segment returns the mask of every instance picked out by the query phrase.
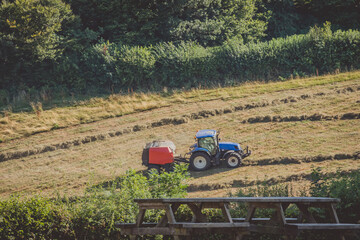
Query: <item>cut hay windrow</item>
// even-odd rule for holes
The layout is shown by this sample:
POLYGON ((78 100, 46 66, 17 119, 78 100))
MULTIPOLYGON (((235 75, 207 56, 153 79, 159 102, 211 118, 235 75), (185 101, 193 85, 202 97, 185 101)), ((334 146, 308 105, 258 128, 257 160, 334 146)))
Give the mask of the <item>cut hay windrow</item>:
MULTIPOLYGON (((228 113, 228 109, 224 109, 226 110, 202 111, 197 114, 192 114, 188 116, 180 118, 164 118, 159 121, 144 125, 136 125, 131 128, 127 128, 122 130, 95 135, 85 137, 81 139, 77 139, 60 143, 29 150, 4 153, 0 153, 0 162, 27 157, 30 156, 60 149, 67 149, 71 147, 92 142, 99 141, 129 133, 162 126, 171 125, 177 125, 187 123, 191 120, 201 119, 228 113)), ((315 114, 311 115, 291 116, 287 116, 283 117, 279 116, 263 116, 247 119, 242 121, 243 124, 250 123, 286 122, 303 121, 319 121, 342 120, 347 120, 360 119, 360 113, 345 113, 345 114, 330 116, 332 115, 315 114)))
MULTIPOLYGON (((0 153, 0 162, 27 157, 33 155, 61 149, 67 149, 71 147, 92 142, 104 140, 108 138, 114 137, 133 132, 141 131, 147 129, 168 125, 177 125, 187 123, 191 120, 201 119, 233 112, 228 109, 223 110, 203 111, 180 118, 164 118, 159 121, 144 125, 136 125, 131 128, 127 128, 122 130, 95 135, 85 137, 81 139, 77 139, 60 143, 29 150, 4 153, 0 153)), ((327 115, 319 114, 295 116, 261 116, 247 119, 242 121, 242 123, 252 123, 283 122, 306 121, 319 121, 342 120, 347 120, 360 119, 360 113, 347 113, 339 115, 327 115)))
MULTIPOLYGON (((290 182, 295 181, 307 180, 311 180, 312 173, 303 173, 301 174, 295 174, 285 177, 274 178, 270 178, 266 180, 255 180, 251 181, 247 180, 234 180, 230 182, 226 183, 219 183, 197 184, 192 184, 187 187, 187 192, 208 191, 223 189, 226 189, 234 187, 250 187, 258 185, 273 185, 290 182)), ((342 176, 350 174, 354 172, 358 172, 360 169, 353 169, 351 170, 344 170, 339 172, 323 173, 322 176, 324 178, 333 178, 338 176, 342 176)))
MULTIPOLYGON (((98 141, 105 140, 108 138, 116 137, 121 135, 153 128, 170 125, 177 125, 187 123, 194 120, 208 118, 250 109, 271 106, 275 106, 281 104, 285 104, 299 101, 326 95, 325 93, 320 92, 312 95, 307 94, 296 97, 292 96, 281 99, 276 99, 270 102, 266 101, 235 106, 230 108, 226 108, 211 110, 203 110, 195 113, 185 114, 180 117, 164 118, 160 120, 146 124, 141 125, 137 124, 132 127, 120 130, 94 135, 88 136, 78 139, 67 141, 60 143, 43 146, 33 149, 10 152, 6 152, 0 153, 0 162, 27 157, 34 155, 61 149, 67 149, 71 147, 98 141)), ((256 123, 279 122, 311 121, 351 120, 354 119, 360 119, 360 113, 355 113, 351 112, 349 113, 334 115, 326 115, 317 113, 312 115, 286 116, 277 116, 279 115, 271 116, 260 116, 248 118, 241 121, 244 124, 248 123, 252 124, 256 123)), ((335 93, 340 94, 359 91, 360 87, 349 87, 335 91, 335 93)))

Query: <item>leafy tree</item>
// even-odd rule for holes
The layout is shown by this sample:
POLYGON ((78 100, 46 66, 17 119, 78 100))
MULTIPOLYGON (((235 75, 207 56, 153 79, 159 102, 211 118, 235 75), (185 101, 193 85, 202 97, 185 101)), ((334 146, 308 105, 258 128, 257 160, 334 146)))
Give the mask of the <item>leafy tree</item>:
POLYGON ((268 27, 266 32, 267 34, 267 39, 270 39, 278 37, 283 37, 295 34, 300 32, 302 28, 301 15, 298 13, 293 1, 294 0, 263 0, 260 2, 258 2, 258 11, 264 13, 269 14, 268 23, 268 27))
POLYGON ((293 0, 300 12, 309 13, 316 17, 319 23, 322 23, 326 21, 330 21, 333 25, 337 25, 337 27, 346 29, 353 28, 359 28, 360 22, 360 0, 293 0))
POLYGON ((266 28, 266 19, 261 19, 257 16, 255 2, 258 0, 174 0, 170 1, 166 0, 92 0, 68 0, 72 7, 73 11, 81 17, 84 26, 100 33, 106 39, 113 41, 134 45, 145 45, 168 41, 197 41, 203 45, 219 45, 228 39, 235 38, 242 39, 246 42, 261 39, 264 35, 266 28))
POLYGON ((235 39, 239 41, 249 42, 259 40, 265 36, 264 32, 266 29, 266 21, 260 20, 257 15, 256 12, 255 0, 215 0, 211 1, 203 0, 198 0, 194 1, 188 1, 183 9, 187 9, 182 16, 181 14, 179 23, 170 30, 171 34, 172 40, 186 40, 197 41, 203 45, 221 45, 225 40, 235 39))
POLYGON ((12 42, 21 53, 21 58, 34 60, 53 59, 60 53, 58 46, 62 40, 56 33, 60 31, 63 21, 70 20, 73 16, 69 5, 65 4, 60 0, 16 0, 11 2, 3 1, 0 7, 0 31, 1 37, 12 42))

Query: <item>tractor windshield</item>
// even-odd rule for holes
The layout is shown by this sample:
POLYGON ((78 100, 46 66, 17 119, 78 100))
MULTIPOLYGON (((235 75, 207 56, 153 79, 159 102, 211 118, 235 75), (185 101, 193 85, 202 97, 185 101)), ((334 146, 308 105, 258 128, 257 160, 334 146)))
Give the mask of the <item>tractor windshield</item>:
POLYGON ((199 138, 198 141, 198 146, 202 148, 204 148, 210 151, 211 155, 215 155, 216 153, 216 139, 212 137, 207 137, 203 138, 199 138))

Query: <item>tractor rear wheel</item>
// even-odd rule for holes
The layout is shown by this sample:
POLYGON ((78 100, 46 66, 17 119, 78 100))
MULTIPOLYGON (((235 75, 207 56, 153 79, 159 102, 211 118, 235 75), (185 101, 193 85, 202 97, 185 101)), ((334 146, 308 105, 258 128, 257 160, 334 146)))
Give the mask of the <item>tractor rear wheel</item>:
POLYGON ((226 163, 229 168, 236 168, 240 166, 241 162, 241 157, 237 152, 233 152, 229 154, 228 154, 225 159, 226 163))
POLYGON ((157 171, 155 172, 159 174, 160 172, 160 166, 159 165, 151 164, 148 166, 148 172, 149 172, 153 169, 154 169, 157 171))
POLYGON ((195 170, 196 171, 203 171, 209 168, 211 164, 210 160, 210 156, 207 153, 203 152, 196 152, 192 154, 190 158, 190 163, 191 169, 195 170))

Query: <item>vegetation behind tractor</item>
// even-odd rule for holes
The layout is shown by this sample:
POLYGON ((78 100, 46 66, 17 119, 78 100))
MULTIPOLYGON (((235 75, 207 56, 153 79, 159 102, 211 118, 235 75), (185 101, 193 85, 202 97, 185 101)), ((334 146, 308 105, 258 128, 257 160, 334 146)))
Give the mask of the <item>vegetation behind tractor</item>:
POLYGON ((174 163, 175 162, 182 162, 189 163, 191 168, 196 171, 202 171, 214 166, 220 165, 221 161, 225 161, 229 168, 235 168, 240 166, 242 159, 252 154, 251 153, 247 146, 246 151, 242 149, 239 143, 225 142, 219 142, 219 133, 215 130, 206 129, 198 131, 195 137, 196 143, 190 147, 190 152, 186 153, 185 157, 179 156, 175 156, 175 152, 176 148, 173 142, 168 140, 164 141, 154 141, 150 143, 147 143, 143 151, 142 157, 143 165, 147 166, 150 169, 155 169, 159 171, 162 167, 165 171, 169 171, 174 163))

